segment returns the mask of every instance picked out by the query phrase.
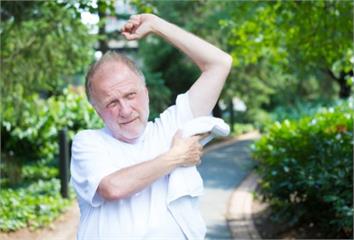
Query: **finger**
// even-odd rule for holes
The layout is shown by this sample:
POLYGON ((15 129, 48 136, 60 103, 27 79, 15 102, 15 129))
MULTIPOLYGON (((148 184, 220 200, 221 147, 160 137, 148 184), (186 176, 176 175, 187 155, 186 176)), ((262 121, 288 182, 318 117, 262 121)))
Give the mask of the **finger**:
POLYGON ((125 25, 127 29, 130 29, 128 30, 132 29, 133 25, 131 22, 127 22, 125 25))
POLYGON ((131 32, 135 29, 134 28, 138 26, 138 23, 136 21, 132 21, 130 20, 126 23, 125 24, 122 29, 123 32, 131 32))
POLYGON ((199 134, 192 136, 192 139, 197 142, 198 142, 202 139, 208 136, 210 134, 206 133, 204 134, 199 134))
POLYGON ((122 35, 128 40, 134 40, 139 38, 139 36, 137 34, 133 33, 134 34, 127 32, 122 32, 122 35))
POLYGON ((172 145, 174 145, 178 143, 182 137, 182 134, 180 130, 177 130, 175 134, 172 139, 172 145))
POLYGON ((139 22, 136 20, 129 20, 126 24, 128 25, 129 23, 129 27, 133 28, 139 25, 139 22))
POLYGON ((140 22, 140 15, 131 15, 130 18, 132 20, 136 20, 140 22))
POLYGON ((127 23, 122 27, 121 32, 131 32, 131 27, 130 29, 128 23, 127 23))
POLYGON ((132 25, 137 26, 141 23, 136 19, 131 19, 127 22, 134 24, 132 25))
POLYGON ((206 132, 208 133, 199 134, 195 136, 199 137, 199 140, 204 138, 210 135, 210 132, 206 132))

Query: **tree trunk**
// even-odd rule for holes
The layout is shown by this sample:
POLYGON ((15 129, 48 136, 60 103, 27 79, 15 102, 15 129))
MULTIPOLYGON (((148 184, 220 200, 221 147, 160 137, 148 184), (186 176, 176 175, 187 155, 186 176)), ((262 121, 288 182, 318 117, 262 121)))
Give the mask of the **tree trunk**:
POLYGON ((353 70, 350 70, 350 72, 346 72, 342 71, 340 72, 339 77, 336 77, 332 71, 328 69, 329 70, 327 70, 330 76, 339 84, 340 88, 339 94, 339 98, 344 99, 345 99, 349 98, 351 94, 352 84, 348 84, 346 78, 349 74, 350 77, 353 77, 353 70))
MULTIPOLYGON (((99 1, 97 2, 98 6, 98 13, 100 22, 99 27, 99 35, 103 37, 106 34, 105 29, 106 8, 105 4, 103 1, 99 1)), ((105 38, 99 40, 99 51, 103 52, 101 53, 103 54, 107 52, 109 50, 107 42, 105 38)))
POLYGON ((229 103, 229 107, 228 105, 230 116, 230 124, 231 132, 234 132, 234 126, 235 120, 234 111, 234 107, 232 99, 231 99, 229 103))

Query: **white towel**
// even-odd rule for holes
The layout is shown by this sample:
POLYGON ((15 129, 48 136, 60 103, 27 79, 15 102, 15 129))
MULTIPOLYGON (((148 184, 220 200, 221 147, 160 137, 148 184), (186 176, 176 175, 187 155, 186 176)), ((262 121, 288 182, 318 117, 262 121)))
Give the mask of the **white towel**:
MULTIPOLYGON (((169 179, 167 197, 167 206, 173 216, 186 235, 188 239, 205 239, 206 229, 205 223, 200 213, 198 203, 198 196, 203 195, 203 181, 196 167, 181 167, 176 169, 170 174, 169 179)), ((200 144, 204 145, 213 138, 217 136, 226 136, 229 134, 230 130, 229 126, 221 119, 207 116, 209 117, 202 117, 196 118, 187 123, 181 128, 183 137, 187 137, 199 134, 210 132, 209 136, 202 140, 200 144)))

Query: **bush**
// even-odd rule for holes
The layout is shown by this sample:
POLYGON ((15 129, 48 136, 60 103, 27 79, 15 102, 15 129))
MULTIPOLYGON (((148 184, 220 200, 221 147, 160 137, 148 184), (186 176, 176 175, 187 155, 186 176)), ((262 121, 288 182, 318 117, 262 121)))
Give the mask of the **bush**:
POLYGON ((328 236, 333 237, 352 234, 353 214, 352 194, 353 184, 353 164, 352 160, 353 150, 353 117, 354 111, 348 102, 334 108, 323 109, 312 116, 304 117, 298 120, 286 120, 281 123, 277 122, 271 126, 266 134, 253 146, 253 157, 259 161, 258 171, 261 176, 261 192, 264 198, 270 202, 275 211, 275 219, 285 219, 294 225, 304 221, 312 222, 322 227, 328 236))
POLYGON ((33 229, 45 226, 49 224, 61 213, 69 206, 73 199, 73 191, 70 195, 71 199, 63 199, 60 194, 60 184, 58 179, 53 179, 45 182, 41 180, 26 187, 15 189, 2 189, 0 193, 0 230, 5 232, 12 231, 25 227, 33 229))
POLYGON ((235 123, 234 126, 234 130, 233 134, 237 136, 248 132, 254 131, 256 129, 253 125, 248 123, 249 124, 245 123, 235 123))
POLYGON ((290 106, 279 106, 274 109, 271 114, 273 120, 276 121, 282 121, 288 119, 297 120, 305 116, 310 116, 315 114, 321 109, 333 105, 333 101, 324 99, 315 101, 303 101, 295 98, 295 102, 290 106))
POLYGON ((21 112, 21 116, 13 116, 13 109, 5 109, 1 125, 1 138, 7 140, 2 142, 2 151, 1 156, 4 161, 6 170, 3 177, 9 178, 11 183, 16 184, 21 181, 20 174, 21 172, 20 167, 32 161, 46 160, 44 161, 53 161, 58 154, 58 131, 64 128, 68 128, 69 136, 71 136, 80 129, 91 128, 98 128, 102 126, 101 121, 93 109, 86 100, 84 93, 72 88, 64 90, 63 96, 54 96, 47 99, 40 98, 38 95, 34 95, 27 99, 21 112))
POLYGON ((5 109, 1 125, 1 137, 7 141, 2 141, 2 151, 1 155, 3 162, 0 166, 1 176, 0 185, 1 189, 0 198, 0 231, 12 231, 25 227, 36 228, 48 225, 72 202, 74 195, 73 191, 70 199, 63 199, 60 194, 60 185, 59 180, 55 179, 58 175, 58 166, 55 160, 58 154, 58 131, 64 128, 68 129, 69 137, 79 130, 87 128, 98 128, 102 126, 101 121, 87 101, 83 91, 78 89, 70 88, 64 90, 63 95, 50 97, 46 100, 35 94, 26 100, 20 116, 14 116, 14 109, 5 109))

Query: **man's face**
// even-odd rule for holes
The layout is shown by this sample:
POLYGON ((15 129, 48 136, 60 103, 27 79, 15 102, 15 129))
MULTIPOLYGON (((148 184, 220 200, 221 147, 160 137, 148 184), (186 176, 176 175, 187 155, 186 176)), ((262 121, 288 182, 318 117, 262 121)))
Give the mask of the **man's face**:
POLYGON ((91 83, 92 89, 91 94, 94 104, 96 110, 105 123, 105 124, 112 132, 114 137, 122 141, 130 143, 134 142, 143 132, 147 123, 149 112, 149 105, 148 90, 139 77, 127 67, 122 64, 113 62, 111 63, 105 63, 95 74, 91 83))

